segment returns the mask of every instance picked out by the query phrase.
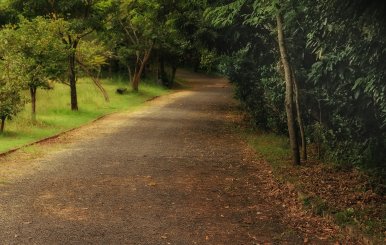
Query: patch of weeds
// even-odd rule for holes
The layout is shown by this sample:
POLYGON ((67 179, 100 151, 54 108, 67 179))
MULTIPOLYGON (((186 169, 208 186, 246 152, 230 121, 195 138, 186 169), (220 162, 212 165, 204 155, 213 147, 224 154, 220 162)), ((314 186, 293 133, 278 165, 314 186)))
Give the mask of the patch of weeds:
POLYGON ((355 210, 352 208, 347 208, 346 210, 340 211, 334 214, 334 217, 337 224, 343 227, 348 226, 346 225, 351 225, 355 224, 354 218, 355 216, 355 210))
POLYGON ((313 203, 312 207, 315 214, 320 215, 324 215, 329 209, 327 203, 325 201, 318 197, 316 197, 313 199, 313 203))
POLYGON ((309 197, 305 197, 303 198, 302 199, 303 205, 306 207, 310 208, 312 203, 311 202, 311 198, 309 197))
POLYGON ((378 168, 378 169, 367 170, 368 172, 369 178, 368 183, 370 188, 380 195, 385 196, 386 194, 386 170, 378 168))
MULTIPOLYGON (((379 212, 382 214, 376 218, 372 215, 370 214, 375 211, 373 210, 375 207, 370 207, 363 210, 355 211, 352 215, 352 219, 357 225, 365 234, 376 238, 380 240, 384 240, 385 238, 386 216, 386 212, 379 212)), ((386 204, 384 204, 380 207, 376 207, 378 208, 384 210, 386 210, 386 204)))
POLYGON ((385 223, 384 219, 383 222, 378 220, 368 219, 362 225, 362 227, 366 234, 373 235, 374 235, 374 231, 379 229, 381 227, 385 227, 385 223))
POLYGON ((305 207, 311 209, 314 214, 322 216, 326 214, 329 210, 329 208, 326 201, 325 202, 322 198, 315 196, 305 196, 300 198, 302 202, 305 207))

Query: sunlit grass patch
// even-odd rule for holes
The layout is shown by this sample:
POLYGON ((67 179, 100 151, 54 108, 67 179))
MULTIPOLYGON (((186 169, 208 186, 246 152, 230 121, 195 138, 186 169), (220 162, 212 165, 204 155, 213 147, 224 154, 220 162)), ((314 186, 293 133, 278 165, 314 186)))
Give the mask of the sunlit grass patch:
MULTIPOLYGON (((150 98, 168 93, 168 91, 160 86, 150 82, 143 82, 140 86, 140 92, 136 93, 132 92, 126 80, 121 77, 115 77, 112 79, 103 79, 102 82, 110 98, 110 102, 106 102, 102 94, 89 78, 85 78, 79 79, 77 86, 79 111, 71 111, 70 106, 70 90, 68 86, 63 84, 56 83, 53 89, 47 90, 38 90, 36 110, 37 110, 36 122, 32 121, 31 116, 31 104, 27 103, 23 111, 17 115, 14 119, 6 122, 4 134, 0 135, 0 152, 4 152, 10 149, 18 147, 55 134, 74 128, 91 121, 101 116, 114 112, 126 110, 134 110, 150 98), (129 92, 123 95, 117 94, 115 89, 123 87, 127 88, 129 92)), ((25 90, 25 95, 28 100, 29 94, 25 90)))

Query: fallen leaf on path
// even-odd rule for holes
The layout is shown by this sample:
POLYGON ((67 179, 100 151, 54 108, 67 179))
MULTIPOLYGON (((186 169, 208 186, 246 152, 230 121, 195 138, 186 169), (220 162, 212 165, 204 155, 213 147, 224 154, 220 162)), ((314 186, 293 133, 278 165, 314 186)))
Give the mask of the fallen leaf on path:
POLYGON ((153 187, 157 185, 157 183, 155 182, 150 182, 146 185, 149 186, 153 187))

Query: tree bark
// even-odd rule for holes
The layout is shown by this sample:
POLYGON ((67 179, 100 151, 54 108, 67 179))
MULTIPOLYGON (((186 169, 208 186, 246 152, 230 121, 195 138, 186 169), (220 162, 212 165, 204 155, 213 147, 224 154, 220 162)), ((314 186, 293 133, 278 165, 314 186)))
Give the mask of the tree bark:
POLYGON ((31 86, 29 87, 31 99, 31 117, 33 122, 37 121, 36 120, 36 94, 37 88, 35 86, 31 86))
POLYGON ((4 131, 6 117, 4 116, 2 116, 1 119, 0 133, 3 133, 4 131))
POLYGON ((76 82, 76 58, 75 49, 77 48, 78 42, 77 40, 74 40, 71 46, 72 50, 72 51, 69 55, 69 82, 70 86, 71 106, 71 110, 73 111, 77 111, 78 109, 77 93, 76 82))
POLYGON ((307 159, 307 145, 305 137, 304 125, 303 120, 300 104, 300 88, 297 80, 293 71, 293 69, 291 69, 293 84, 294 86, 295 102, 297 114, 297 120, 300 133, 301 145, 301 157, 305 162, 307 159))
POLYGON ((149 49, 145 51, 144 56, 142 60, 138 59, 137 60, 136 70, 134 76, 132 84, 132 88, 134 92, 138 92, 140 79, 144 69, 145 65, 146 65, 152 51, 154 43, 153 43, 149 49))
POLYGON ((139 61, 138 62, 136 65, 136 66, 132 82, 132 88, 134 92, 138 92, 139 88, 139 84, 141 75, 141 68, 143 64, 143 62, 139 61))
POLYGON ((300 161, 299 146, 296 131, 295 118, 294 114, 293 101, 293 83, 291 75, 291 68, 288 56, 284 37, 283 26, 283 18, 280 12, 276 16, 277 21, 278 41, 280 53, 281 58, 284 70, 286 87, 285 101, 285 105, 287 117, 287 123, 289 136, 292 155, 293 165, 299 165, 300 161))

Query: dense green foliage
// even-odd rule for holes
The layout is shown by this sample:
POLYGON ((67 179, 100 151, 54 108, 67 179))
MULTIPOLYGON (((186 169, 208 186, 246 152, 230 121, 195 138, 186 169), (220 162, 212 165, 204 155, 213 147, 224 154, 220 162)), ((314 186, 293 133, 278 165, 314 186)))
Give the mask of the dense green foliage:
POLYGON ((3 96, 0 104, 8 118, 17 113, 23 100, 19 95, 21 90, 28 88, 36 93, 36 88, 49 88, 49 82, 55 81, 70 85, 72 110, 78 109, 76 84, 78 77, 89 76, 108 101, 108 96, 98 78, 102 71, 119 72, 124 71, 133 85, 133 90, 138 90, 140 78, 151 76, 170 88, 173 84, 175 73, 179 66, 190 65, 196 70, 219 71, 227 75, 236 88, 236 94, 249 114, 255 126, 281 134, 288 133, 287 123, 288 113, 283 105, 288 91, 284 83, 286 70, 278 44, 278 16, 282 16, 285 43, 288 54, 292 78, 299 90, 294 92, 300 99, 297 121, 304 121, 307 142, 315 145, 319 156, 343 165, 383 168, 386 155, 386 90, 385 86, 386 70, 386 48, 384 18, 385 4, 378 4, 374 1, 302 0, 239 0, 235 1, 213 0, 178 1, 170 0, 87 0, 30 1, 12 0, 1 0, 0 6, 1 46, 1 90, 3 94, 10 93, 15 96, 3 96))
POLYGON ((384 22, 385 4, 365 1, 303 1, 299 0, 277 1, 262 1, 241 0, 230 3, 222 1, 214 1, 213 7, 207 10, 206 16, 229 43, 226 48, 217 46, 218 53, 226 57, 220 68, 236 86, 236 94, 250 114, 255 124, 261 128, 282 133, 286 132, 284 102, 284 76, 277 46, 275 15, 279 5, 284 18, 284 31, 291 64, 300 88, 302 114, 306 125, 307 141, 316 144, 321 156, 340 164, 373 167, 384 169, 386 156, 385 105, 385 55, 386 47, 384 37, 386 33, 384 22), (232 36, 228 37, 231 30, 232 36))
MULTIPOLYGON (((356 167, 373 171, 372 179, 380 193, 384 191, 386 171, 386 26, 386 4, 370 0, 343 1, 339 0, 145 0, 0 0, 0 151, 7 150, 80 125, 104 114, 139 105, 143 100, 165 93, 158 86, 173 87, 177 68, 187 66, 196 71, 218 72, 227 76, 235 88, 235 95, 248 113, 252 126, 269 132, 267 139, 260 135, 256 141, 261 143, 257 149, 277 168, 305 170, 288 166, 288 155, 292 155, 292 163, 296 165, 307 160, 307 151, 327 162, 334 162, 339 168, 356 167), (142 79, 153 80, 157 85, 142 84, 142 79), (129 83, 135 93, 126 92, 129 83), (100 91, 105 98, 96 96, 100 91)), ((337 211, 337 218, 346 221, 352 215, 350 209, 337 211)))
POLYGON ((21 109, 23 105, 23 100, 20 94, 21 85, 20 84, 22 80, 22 68, 23 61, 22 56, 18 54, 14 55, 11 49, 8 48, 10 41, 7 29, 0 36, 0 121, 1 119, 0 133, 2 133, 4 129, 6 119, 10 119, 18 113, 21 109))
MULTIPOLYGON (((0 58, 3 62, 10 61, 19 61, 18 65, 8 67, 10 74, 14 74, 19 79, 12 79, 17 86, 6 86, 14 89, 15 95, 19 95, 21 90, 30 89, 30 99, 32 103, 32 121, 35 117, 36 96, 38 88, 50 88, 52 82, 60 82, 70 86, 71 110, 78 110, 77 79, 83 76, 92 77, 93 82, 103 94, 107 102, 110 98, 100 82, 99 76, 105 70, 120 72, 122 67, 128 70, 129 76, 128 82, 132 83, 134 91, 138 91, 140 79, 150 74, 157 80, 160 79, 165 86, 172 87, 177 67, 184 59, 188 52, 192 50, 196 42, 194 38, 183 35, 190 27, 194 27, 193 35, 201 31, 201 15, 205 7, 205 3, 197 1, 175 1, 163 0, 143 1, 139 0, 125 1, 95 0, 48 1, 44 0, 33 1, 7 0, 0 0, 0 31, 6 53, 0 53, 0 58), (189 21, 189 28, 184 27, 185 21, 189 21), (188 17, 184 14, 189 12, 188 17)), ((9 118, 18 112, 15 100, 15 108, 5 118, 9 118)), ((9 103, 2 99, 1 105, 10 111, 9 103)), ((2 85, 5 92, 5 81, 2 85)))
POLYGON ((50 81, 55 80, 59 80, 63 78, 66 71, 66 54, 64 45, 57 37, 56 30, 60 22, 39 17, 31 21, 22 18, 18 26, 12 25, 6 26, 0 33, 3 40, 7 41, 6 49, 10 58, 19 57, 20 61, 18 65, 17 73, 21 80, 19 85, 23 88, 29 89, 30 93, 32 108, 32 114, 33 120, 35 120, 36 104, 36 96, 37 88, 50 88, 50 81))

